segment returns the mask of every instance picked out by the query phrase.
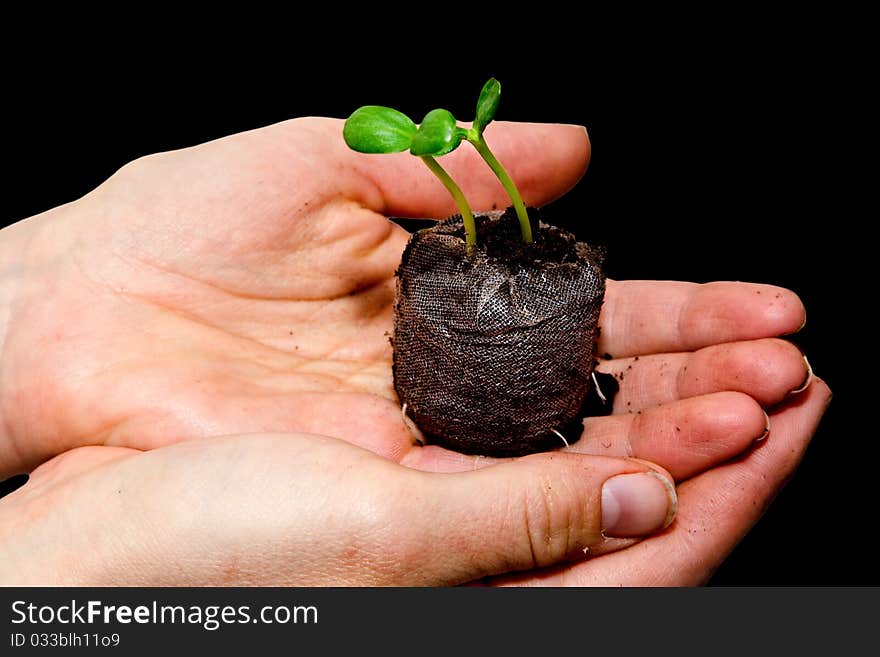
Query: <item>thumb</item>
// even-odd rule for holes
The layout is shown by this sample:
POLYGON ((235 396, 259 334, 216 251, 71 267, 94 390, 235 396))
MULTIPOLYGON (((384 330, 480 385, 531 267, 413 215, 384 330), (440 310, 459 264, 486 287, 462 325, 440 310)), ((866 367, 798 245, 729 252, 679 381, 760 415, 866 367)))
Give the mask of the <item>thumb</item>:
POLYGON ((670 476, 636 460, 554 453, 530 456, 466 473, 428 475, 418 503, 421 510, 412 514, 422 526, 419 532, 430 536, 431 556, 422 564, 434 573, 422 573, 432 579, 455 572, 460 578, 459 583, 498 573, 539 568, 574 559, 583 559, 586 553, 603 552, 629 543, 612 539, 644 536, 663 529, 673 521, 677 504, 675 489, 670 476))
MULTIPOLYGON (((418 158, 405 153, 378 155, 356 153, 348 149, 342 140, 342 121, 307 119, 311 128, 323 131, 324 147, 333 146, 331 159, 325 162, 329 174, 321 180, 337 187, 345 197, 356 199, 372 210, 389 216, 442 218, 459 211, 447 190, 418 158)), ((485 138, 496 157, 510 174, 527 205, 541 206, 561 196, 574 186, 585 173, 590 157, 590 143, 586 128, 577 125, 526 123, 495 121, 486 129, 485 138)), ((464 145, 438 160, 460 187, 474 210, 481 211, 510 206, 509 196, 487 165, 470 145, 464 145)))

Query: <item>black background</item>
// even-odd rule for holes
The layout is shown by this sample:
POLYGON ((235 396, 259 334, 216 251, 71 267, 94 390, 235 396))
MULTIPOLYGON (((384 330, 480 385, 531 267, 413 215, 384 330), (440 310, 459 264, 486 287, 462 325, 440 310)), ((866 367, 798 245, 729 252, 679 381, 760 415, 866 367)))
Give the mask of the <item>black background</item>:
POLYGON ((107 44, 81 41, 53 51, 50 58, 33 56, 33 50, 52 47, 44 41, 6 55, 4 67, 3 146, 8 166, 0 220, 10 223, 81 196, 134 157, 157 151, 178 148, 300 115, 345 116, 361 104, 390 104, 417 118, 439 104, 468 119, 478 90, 490 74, 504 85, 498 119, 579 123, 589 127, 594 152, 589 171, 574 191, 553 205, 550 220, 573 228, 580 238, 608 246, 608 274, 614 278, 757 281, 790 287, 802 297, 808 310, 807 327, 794 338, 836 396, 799 472, 766 515, 717 573, 712 583, 722 585, 880 585, 868 531, 877 517, 872 465, 879 453, 869 411, 857 397, 861 377, 872 370, 873 335, 862 305, 873 279, 863 274, 858 225, 868 217, 853 200, 864 178, 848 156, 859 131, 853 125, 856 53, 830 46, 826 37, 840 26, 796 16, 754 17, 733 22, 731 17, 704 18, 696 30, 672 20, 634 30, 628 23, 558 19, 556 33, 534 25, 519 41, 493 24, 480 25, 492 46, 475 46, 475 38, 445 38, 426 43, 412 37, 351 39, 325 29, 318 46, 298 46, 293 35, 262 38, 245 47, 242 34, 225 33, 208 45, 171 51, 164 34, 130 42, 124 33, 107 44))

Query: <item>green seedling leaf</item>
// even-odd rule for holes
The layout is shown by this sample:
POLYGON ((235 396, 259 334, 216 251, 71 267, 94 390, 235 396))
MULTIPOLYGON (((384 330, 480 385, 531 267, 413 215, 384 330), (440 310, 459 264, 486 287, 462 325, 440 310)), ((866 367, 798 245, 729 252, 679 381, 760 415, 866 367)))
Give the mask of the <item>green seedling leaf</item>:
POLYGON ((499 82, 494 78, 490 78, 485 84, 478 99, 475 118, 473 124, 473 129, 480 135, 486 127, 494 118, 499 104, 501 87, 499 82))
POLYGON ((413 121, 403 113, 390 108, 379 106, 365 106, 356 110, 345 122, 343 133, 346 144, 352 149, 359 152, 376 154, 401 152, 410 148, 417 129, 413 121))
POLYGON ((459 146, 462 138, 462 130, 458 128, 454 117, 448 110, 436 109, 429 112, 424 118, 412 140, 410 151, 415 156, 431 156, 435 157, 447 154, 459 146))

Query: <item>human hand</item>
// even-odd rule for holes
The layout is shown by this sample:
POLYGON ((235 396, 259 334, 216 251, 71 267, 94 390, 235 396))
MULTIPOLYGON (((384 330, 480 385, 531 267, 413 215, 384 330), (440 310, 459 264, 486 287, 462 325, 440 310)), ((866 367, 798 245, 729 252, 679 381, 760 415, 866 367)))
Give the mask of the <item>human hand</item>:
POLYGON ((633 536, 656 530, 673 518, 675 496, 669 476, 635 460, 567 454, 539 454, 475 471, 453 474, 431 474, 402 466, 341 440, 307 434, 253 434, 188 441, 144 452, 128 448, 100 446, 73 449, 39 467, 27 483, 0 503, 0 581, 8 585, 397 585, 444 585, 465 583, 484 576, 551 565, 583 555, 583 550, 598 549, 610 541, 605 536, 633 536))
MULTIPOLYGON (((462 470, 490 462, 432 447, 417 447, 403 421, 392 390, 389 345, 393 275, 408 234, 384 219, 384 214, 444 216, 454 210, 441 187, 406 157, 371 158, 350 153, 340 139, 341 122, 308 119, 295 121, 131 163, 88 197, 6 231, 7 249, 16 248, 26 263, 8 318, 0 390, 3 407, 2 468, 6 474, 28 469, 61 452, 88 444, 146 449, 203 436, 258 432, 302 432, 340 437, 406 465, 427 470, 462 470)), ((806 368, 796 349, 776 340, 740 342, 791 333, 803 322, 803 309, 793 293, 768 286, 608 283, 599 350, 619 356, 641 355, 615 403, 615 416, 590 420, 590 435, 615 437, 600 444, 618 447, 629 440, 629 455, 653 458, 685 479, 744 451, 765 429, 764 413, 743 391, 770 407, 802 383, 806 368), (677 386, 647 386, 683 369, 677 386), (646 357, 659 352, 694 352, 661 358, 646 357)), ((542 205, 574 184, 585 168, 590 148, 581 128, 492 124, 488 137, 531 204, 542 205)), ((463 150, 450 156, 449 168, 477 209, 504 203, 503 191, 471 154, 463 150)), ((573 452, 597 448, 589 439, 573 446, 573 452)))

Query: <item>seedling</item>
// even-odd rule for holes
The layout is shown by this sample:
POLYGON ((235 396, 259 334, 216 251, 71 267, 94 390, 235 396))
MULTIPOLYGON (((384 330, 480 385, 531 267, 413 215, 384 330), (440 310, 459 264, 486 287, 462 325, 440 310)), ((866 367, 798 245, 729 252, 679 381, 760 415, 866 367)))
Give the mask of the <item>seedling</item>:
POLYGON ((344 139, 350 148, 361 153, 393 153, 408 150, 413 155, 419 157, 447 188, 458 206, 465 228, 467 251, 472 254, 477 242, 475 221, 470 207, 459 187, 435 158, 448 154, 457 148, 463 140, 471 143, 498 178, 510 198, 518 218, 523 241, 530 244, 533 240, 531 226, 525 205, 515 183, 490 149, 483 135, 485 129, 495 116, 500 98, 500 83, 492 77, 485 84, 477 101, 475 117, 470 129, 460 127, 452 113, 444 109, 435 109, 427 113, 418 126, 403 113, 391 108, 371 105, 358 108, 346 121, 343 132, 344 139))

